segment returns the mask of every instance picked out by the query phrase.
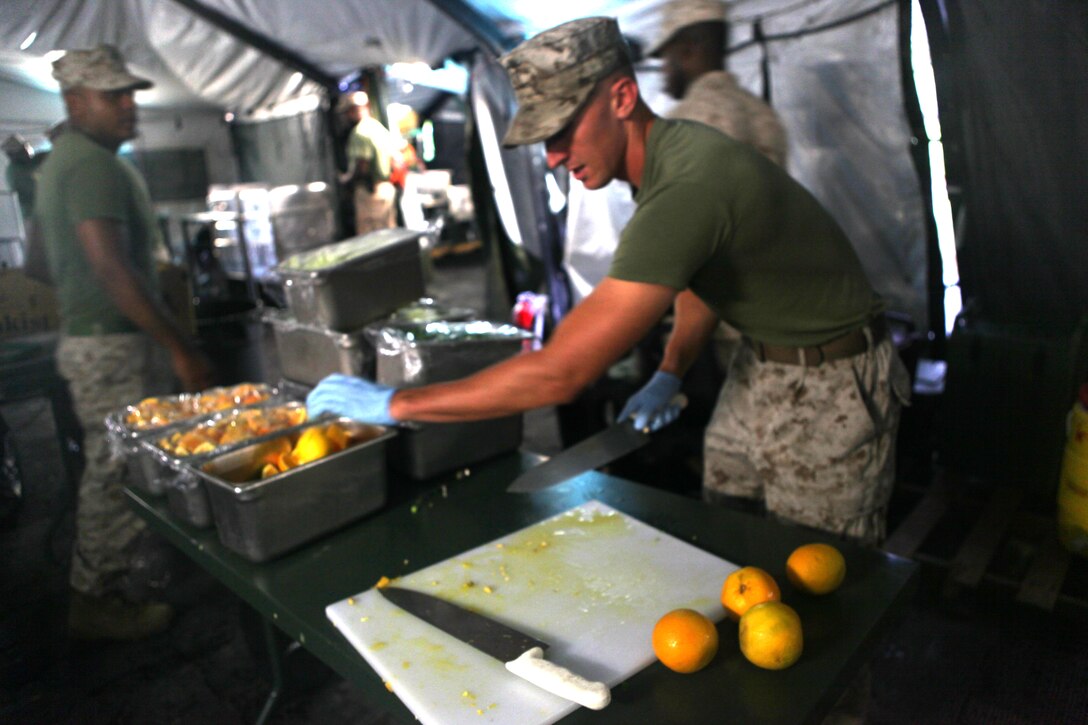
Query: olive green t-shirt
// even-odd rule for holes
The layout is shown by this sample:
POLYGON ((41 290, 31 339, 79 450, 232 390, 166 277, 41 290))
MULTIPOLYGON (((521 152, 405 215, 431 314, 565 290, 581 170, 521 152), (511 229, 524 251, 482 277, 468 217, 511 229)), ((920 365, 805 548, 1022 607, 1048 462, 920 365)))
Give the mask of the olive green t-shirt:
POLYGON ((119 222, 122 230, 121 248, 129 264, 153 298, 158 299, 159 294, 153 254, 161 239, 146 185, 132 165, 78 131, 70 130, 59 136, 39 172, 34 214, 43 236, 51 274, 57 291, 63 330, 68 335, 104 334, 136 331, 138 327, 117 309, 106 290, 92 272, 75 233, 78 224, 89 219, 109 219, 119 222))
POLYGON ((665 285, 678 290, 690 289, 724 320, 752 339, 772 344, 802 346, 821 344, 852 330, 883 308, 883 302, 871 287, 853 247, 832 217, 803 186, 752 148, 697 122, 657 119, 649 135, 641 184, 634 197, 638 208, 623 232, 608 275, 616 279, 665 285))
POLYGON ((354 127, 347 142, 346 153, 349 168, 353 168, 359 159, 369 161, 372 181, 377 182, 387 181, 390 177, 392 168, 392 156, 396 150, 391 133, 376 119, 369 115, 364 115, 363 119, 354 127))

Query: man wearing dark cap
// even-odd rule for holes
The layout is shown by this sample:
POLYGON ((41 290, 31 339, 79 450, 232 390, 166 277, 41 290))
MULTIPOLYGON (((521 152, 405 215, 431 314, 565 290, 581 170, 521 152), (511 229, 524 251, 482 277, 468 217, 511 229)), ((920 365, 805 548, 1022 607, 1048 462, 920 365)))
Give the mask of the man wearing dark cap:
POLYGON ((161 349, 168 351, 173 371, 186 390, 201 390, 212 383, 211 366, 165 310, 157 286, 155 255, 162 245, 146 186, 135 169, 116 155, 120 145, 138 134, 134 91, 149 88, 151 82, 130 73, 117 49, 105 45, 89 50, 70 50, 53 64, 53 77, 59 82, 68 115, 68 130, 57 138, 39 176, 35 212, 60 305, 61 337, 57 351, 58 369, 69 384, 76 411, 84 431, 85 470, 80 483, 71 573, 70 632, 80 638, 132 639, 162 631, 173 615, 168 604, 128 602, 123 596, 133 545, 144 525, 126 506, 122 493, 128 475, 123 460, 111 452, 102 420, 110 413, 154 393, 163 393, 161 349))
POLYGON ((662 427, 680 414, 674 397, 682 377, 720 319, 742 331, 747 342, 732 364, 717 406, 732 415, 733 468, 719 480, 703 482, 708 499, 734 494, 764 498, 768 509, 782 518, 866 542, 880 540, 894 471, 893 450, 900 403, 906 394, 907 373, 880 325, 882 306, 843 232, 810 194, 756 150, 702 124, 657 118, 642 100, 617 24, 607 17, 569 22, 537 35, 502 58, 520 105, 503 143, 510 145, 544 142, 549 167, 563 165, 590 190, 619 179, 632 185, 638 207, 622 236, 608 276, 557 327, 547 345, 458 381, 398 391, 350 376, 330 376, 308 398, 312 415, 328 410, 375 422, 467 420, 507 415, 568 400, 601 375, 672 308, 676 321, 659 370, 625 413, 638 426, 662 427))

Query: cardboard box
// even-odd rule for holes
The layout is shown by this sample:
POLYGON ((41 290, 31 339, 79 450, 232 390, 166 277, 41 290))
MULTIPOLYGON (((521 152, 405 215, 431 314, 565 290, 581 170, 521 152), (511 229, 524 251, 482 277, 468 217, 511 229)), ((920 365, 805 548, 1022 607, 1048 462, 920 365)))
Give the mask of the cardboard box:
POLYGON ((21 269, 9 268, 0 268, 0 339, 8 339, 38 333, 56 330, 59 326, 58 307, 56 297, 52 288, 27 277, 21 269))

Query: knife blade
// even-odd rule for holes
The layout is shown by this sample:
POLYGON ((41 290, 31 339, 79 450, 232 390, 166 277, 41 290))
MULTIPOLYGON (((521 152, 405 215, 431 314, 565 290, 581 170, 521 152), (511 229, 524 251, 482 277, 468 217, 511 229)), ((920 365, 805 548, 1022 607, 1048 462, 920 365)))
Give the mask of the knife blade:
POLYGON ((610 701, 610 690, 605 683, 590 681, 566 669, 543 658, 543 651, 548 648, 548 644, 490 618, 429 594, 399 587, 385 586, 376 590, 385 598, 402 609, 448 634, 503 662, 510 672, 551 693, 595 710, 603 709, 610 701))
MULTIPOLYGON (((636 430, 631 419, 612 424, 604 430, 590 436, 519 475, 508 488, 506 492, 519 493, 531 492, 557 484, 585 472, 608 464, 646 445, 650 440, 649 430, 636 430)), ((672 402, 682 408, 686 407, 687 397, 679 393, 672 402)))
POLYGON ((557 484, 590 470, 596 469, 640 448, 649 442, 650 437, 648 433, 635 429, 631 421, 627 420, 612 425, 604 430, 590 436, 519 475, 507 489, 508 492, 517 493, 531 492, 557 484))

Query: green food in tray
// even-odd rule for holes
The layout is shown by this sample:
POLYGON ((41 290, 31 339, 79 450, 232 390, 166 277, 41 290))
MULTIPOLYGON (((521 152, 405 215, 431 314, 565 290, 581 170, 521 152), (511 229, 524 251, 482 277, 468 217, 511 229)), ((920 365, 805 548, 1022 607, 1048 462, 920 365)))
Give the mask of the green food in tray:
POLYGON ((428 343, 441 342, 500 340, 523 339, 529 337, 528 333, 510 324, 498 324, 486 321, 454 322, 437 321, 400 328, 387 328, 382 331, 393 337, 398 337, 408 342, 424 342, 428 343))
POLYGON ((279 269, 299 271, 317 271, 329 269, 403 241, 407 237, 404 229, 391 229, 377 231, 358 237, 294 254, 282 261, 279 269))

